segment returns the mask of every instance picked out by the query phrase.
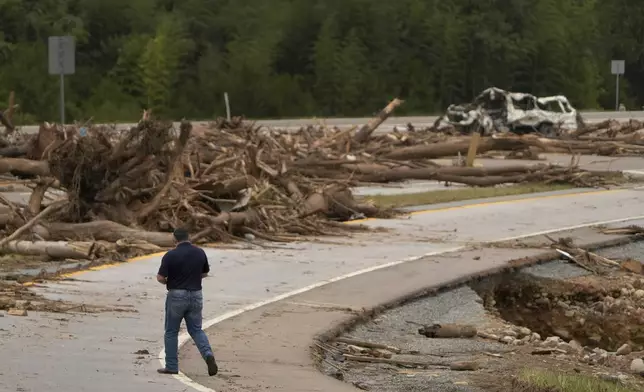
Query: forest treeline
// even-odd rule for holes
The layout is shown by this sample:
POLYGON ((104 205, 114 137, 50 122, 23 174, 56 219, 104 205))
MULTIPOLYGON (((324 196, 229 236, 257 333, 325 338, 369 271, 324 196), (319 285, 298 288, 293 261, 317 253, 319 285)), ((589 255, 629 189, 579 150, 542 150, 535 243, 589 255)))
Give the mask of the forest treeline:
POLYGON ((0 0, 0 103, 14 90, 23 122, 58 119, 59 78, 47 74, 47 39, 53 35, 73 35, 77 39, 76 74, 66 78, 67 119, 105 121, 138 120, 142 108, 152 108, 156 114, 176 118, 208 118, 225 114, 223 92, 229 93, 233 113, 251 117, 366 116, 378 110, 394 96, 407 100, 397 114, 441 112, 449 103, 466 102, 489 85, 539 95, 565 94, 577 108, 614 108, 615 79, 610 72, 610 59, 626 59, 626 73, 621 84, 622 101, 631 109, 644 105, 644 0, 149 0, 0 0))

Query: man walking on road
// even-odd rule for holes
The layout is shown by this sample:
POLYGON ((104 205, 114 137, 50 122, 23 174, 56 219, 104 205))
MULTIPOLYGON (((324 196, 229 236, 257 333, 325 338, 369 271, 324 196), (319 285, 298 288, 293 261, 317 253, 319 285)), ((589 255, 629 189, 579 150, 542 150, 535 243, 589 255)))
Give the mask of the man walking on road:
POLYGON ((204 251, 190 242, 188 232, 182 229, 176 229, 173 234, 177 244, 175 249, 168 251, 163 257, 157 276, 158 282, 166 285, 168 291, 165 306, 165 333, 164 337, 165 349, 165 367, 157 370, 162 374, 178 374, 179 370, 178 361, 178 338, 181 322, 185 319, 187 330, 198 348, 208 367, 208 373, 211 377, 217 374, 218 368, 208 339, 202 328, 202 311, 203 307, 202 278, 206 277, 210 270, 208 260, 204 251))

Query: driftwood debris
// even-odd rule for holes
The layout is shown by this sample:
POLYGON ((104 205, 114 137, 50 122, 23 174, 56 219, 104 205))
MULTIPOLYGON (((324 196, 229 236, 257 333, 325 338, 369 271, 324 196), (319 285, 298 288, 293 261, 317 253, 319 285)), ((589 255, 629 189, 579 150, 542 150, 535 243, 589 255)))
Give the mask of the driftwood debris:
POLYGON ((401 105, 405 101, 395 98, 373 119, 368 123, 361 127, 357 132, 354 137, 355 142, 359 143, 363 143, 367 141, 372 134, 391 114, 397 107, 401 105))
POLYGON ((437 324, 423 326, 418 329, 418 333, 429 338, 475 338, 477 335, 477 331, 476 327, 470 325, 452 324, 437 324))
POLYGON ((25 255, 44 255, 52 259, 58 260, 71 259, 93 259, 95 248, 95 244, 91 242, 78 242, 56 241, 9 241, 4 246, 6 251, 16 254, 25 255))
MULTIPOLYGON (((36 135, 24 135, 18 129, 0 141, 0 176, 15 179, 17 185, 31 187, 31 195, 26 203, 13 203, 0 194, 0 226, 5 232, 0 247, 8 251, 51 254, 55 248, 58 256, 68 251, 58 242, 83 243, 135 241, 138 245, 111 247, 119 252, 124 249, 162 249, 173 246, 171 231, 179 227, 188 228, 196 242, 234 241, 240 237, 253 237, 261 240, 288 241, 312 235, 342 235, 350 231, 367 230, 364 226, 341 225, 337 222, 370 217, 391 217, 398 213, 355 198, 350 188, 367 183, 381 183, 411 180, 434 180, 482 187, 514 183, 561 183, 587 187, 605 187, 625 181, 621 173, 584 171, 573 165, 567 167, 538 164, 515 165, 491 168, 441 166, 431 159, 467 153, 469 137, 455 137, 433 129, 408 131, 375 132, 402 101, 395 98, 372 120, 355 131, 308 126, 295 132, 261 127, 237 118, 197 126, 184 121, 177 130, 168 122, 155 121, 148 113, 137 125, 122 133, 109 127, 86 125, 82 134, 77 126, 60 127, 54 124, 43 123, 36 135), (26 241, 40 244, 28 247, 15 245, 26 241)), ((639 133, 630 131, 638 124, 628 126, 610 132, 598 128, 579 135, 578 139, 556 140, 531 136, 497 135, 480 139, 479 152, 501 151, 518 152, 562 150, 611 152, 644 151, 644 146, 621 141, 601 142, 579 139, 583 137, 620 137, 639 133)))
POLYGON ((597 274, 610 271, 612 269, 621 267, 621 264, 618 262, 576 246, 571 238, 564 237, 556 240, 547 235, 543 235, 551 242, 551 247, 553 248, 566 259, 591 272, 597 274))
POLYGON ((343 356, 346 360, 358 362, 381 363, 395 365, 403 367, 412 368, 428 368, 433 367, 446 368, 450 368, 451 364, 447 362, 439 361, 432 362, 412 361, 390 358, 381 358, 366 356, 358 356, 346 354, 343 356))
POLYGON ((401 352, 401 349, 399 348, 383 344, 363 341, 345 337, 339 337, 335 339, 336 342, 343 343, 350 345, 368 348, 375 349, 383 349, 397 354, 401 352))

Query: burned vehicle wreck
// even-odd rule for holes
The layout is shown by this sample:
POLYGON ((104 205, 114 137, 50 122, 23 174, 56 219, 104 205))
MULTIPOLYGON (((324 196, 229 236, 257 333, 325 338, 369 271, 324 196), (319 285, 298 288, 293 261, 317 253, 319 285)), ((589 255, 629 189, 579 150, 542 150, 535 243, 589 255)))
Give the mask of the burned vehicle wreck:
POLYGON ((561 95, 546 97, 537 97, 531 94, 510 92, 493 87, 485 90, 471 103, 462 105, 450 105, 447 109, 446 114, 438 118, 434 126, 438 130, 443 130, 447 128, 453 128, 460 133, 467 134, 480 131, 484 136, 500 132, 510 132, 518 134, 537 133, 547 137, 555 137, 583 126, 583 121, 580 114, 572 106, 566 97, 561 95))

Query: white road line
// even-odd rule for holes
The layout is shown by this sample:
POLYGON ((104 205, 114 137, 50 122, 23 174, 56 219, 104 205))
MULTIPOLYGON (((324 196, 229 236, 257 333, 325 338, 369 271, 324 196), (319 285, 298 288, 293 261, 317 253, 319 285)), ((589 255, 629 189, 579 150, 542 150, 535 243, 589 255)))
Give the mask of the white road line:
MULTIPOLYGON (((432 256, 464 250, 468 248, 467 246, 459 246, 452 248, 428 253, 418 256, 409 257, 401 260, 388 263, 367 268, 330 279, 321 281, 299 289, 279 295, 270 299, 261 301, 221 315, 207 321, 203 325, 203 330, 207 329, 219 323, 244 313, 314 289, 332 283, 367 273, 432 256)), ((483 242, 485 243, 498 242, 522 239, 530 237, 582 228, 644 219, 644 216, 634 217, 595 222, 556 229, 548 230, 506 238, 500 240, 483 242)), ((183 384, 200 392, 216 392, 215 390, 200 384, 194 381, 181 372, 174 377, 183 384)), ((179 335, 179 350, 190 338, 189 333, 185 332, 179 335)), ((165 366, 164 355, 163 349, 157 354, 162 367, 165 366)))
POLYGON ((627 221, 638 220, 644 220, 644 215, 640 216, 633 217, 616 219, 592 223, 582 224, 561 228, 542 231, 523 235, 515 236, 493 241, 489 241, 488 243, 501 242, 524 239, 530 237, 550 234, 563 231, 567 231, 574 230, 586 227, 604 225, 623 222, 627 221))

